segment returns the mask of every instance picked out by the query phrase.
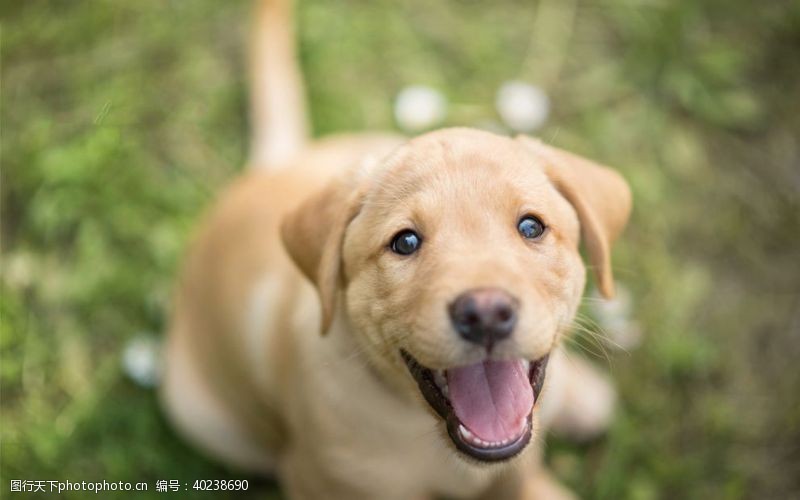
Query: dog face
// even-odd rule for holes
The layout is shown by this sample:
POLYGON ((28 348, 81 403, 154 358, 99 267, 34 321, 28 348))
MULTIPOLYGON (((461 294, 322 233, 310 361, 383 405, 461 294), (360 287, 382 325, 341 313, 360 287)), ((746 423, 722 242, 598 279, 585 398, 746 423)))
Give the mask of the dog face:
POLYGON ((532 411, 543 382, 548 354, 574 317, 585 282, 585 270, 579 254, 579 240, 582 233, 603 293, 612 294, 608 246, 629 215, 630 195, 624 182, 614 172, 530 139, 511 139, 469 129, 450 129, 427 134, 409 142, 379 164, 345 182, 335 182, 287 217, 282 228, 285 245, 301 269, 317 284, 323 307, 323 330, 328 328, 338 306, 370 362, 391 385, 421 395, 446 422, 448 434, 458 449, 479 461, 503 460, 518 454, 530 440, 532 411))

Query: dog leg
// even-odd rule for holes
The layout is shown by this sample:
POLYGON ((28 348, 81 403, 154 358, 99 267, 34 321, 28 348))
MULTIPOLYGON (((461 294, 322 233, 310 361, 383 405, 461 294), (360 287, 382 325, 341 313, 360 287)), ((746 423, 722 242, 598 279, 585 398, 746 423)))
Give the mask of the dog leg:
POLYGON ((545 467, 538 465, 533 468, 523 466, 509 473, 500 475, 488 489, 476 500, 573 500, 577 498, 573 493, 559 483, 545 467))
POLYGON ((616 390, 608 377, 579 355, 568 355, 560 351, 552 355, 548 369, 548 384, 543 402, 542 422, 546 428, 569 439, 580 442, 592 439, 606 431, 611 423, 617 398, 616 390))
POLYGON ((524 479, 521 493, 518 498, 521 500, 576 500, 577 496, 562 485, 558 480, 554 478, 550 472, 541 466, 534 474, 528 476, 524 479))
POLYGON ((279 466, 281 485, 287 498, 294 500, 315 500, 323 498, 327 500, 357 500, 373 498, 390 498, 382 495, 371 495, 357 487, 333 476, 329 470, 319 464, 314 454, 306 452, 295 447, 286 450, 282 456, 279 466))
POLYGON ((179 345, 185 340, 183 336, 173 331, 167 347, 166 368, 160 396, 168 417, 179 431, 191 442, 211 456, 221 459, 225 463, 259 474, 268 475, 272 474, 274 466, 274 458, 253 438, 242 431, 242 426, 218 400, 199 375, 185 346, 179 345))

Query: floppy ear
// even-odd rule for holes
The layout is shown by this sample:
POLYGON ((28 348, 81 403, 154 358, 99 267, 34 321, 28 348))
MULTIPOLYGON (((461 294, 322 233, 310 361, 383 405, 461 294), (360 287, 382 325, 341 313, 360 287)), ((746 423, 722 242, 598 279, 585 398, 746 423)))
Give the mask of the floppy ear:
POLYGON ((632 202, 630 188, 620 174, 609 168, 560 149, 545 144, 539 140, 526 137, 520 137, 524 144, 531 149, 542 162, 546 174, 558 190, 573 206, 580 220, 582 237, 585 243, 591 265, 593 266, 598 287, 604 297, 611 298, 614 294, 614 283, 611 265, 611 245, 627 223, 630 214, 632 202))
POLYGON ((303 273, 317 288, 321 304, 321 333, 325 334, 330 327, 333 319, 340 285, 341 273, 342 246, 346 228, 360 210, 363 191, 348 186, 340 181, 333 181, 321 191, 314 194, 285 216, 281 223, 281 235, 284 246, 295 263, 303 273))

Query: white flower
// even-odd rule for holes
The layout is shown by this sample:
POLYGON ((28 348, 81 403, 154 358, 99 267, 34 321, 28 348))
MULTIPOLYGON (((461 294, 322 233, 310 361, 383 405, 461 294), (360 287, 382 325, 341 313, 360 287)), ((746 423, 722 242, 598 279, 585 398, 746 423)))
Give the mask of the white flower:
POLYGON ((137 384, 144 387, 153 387, 157 385, 159 381, 161 373, 161 346, 158 340, 152 337, 145 335, 140 335, 130 340, 125 347, 122 359, 123 368, 126 374, 137 384))
POLYGON ((550 109, 550 100, 546 93, 539 87, 520 81, 510 81, 504 83, 497 92, 496 99, 496 108, 503 122, 511 129, 518 132, 530 132, 542 126, 548 118, 550 109))
POLYGON ((394 109, 395 119, 400 127, 407 132, 417 132, 434 127, 443 121, 447 112, 447 103, 445 97, 438 91, 430 87, 419 85, 403 88, 396 97, 394 109))

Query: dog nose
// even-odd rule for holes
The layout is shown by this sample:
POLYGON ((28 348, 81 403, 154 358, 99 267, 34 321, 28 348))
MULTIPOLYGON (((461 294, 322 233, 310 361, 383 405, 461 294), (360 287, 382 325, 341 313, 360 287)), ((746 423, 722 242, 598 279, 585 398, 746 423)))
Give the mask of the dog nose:
POLYGON ((519 301, 503 290, 498 288, 482 288, 467 291, 459 295, 454 302, 449 305, 449 314, 456 331, 466 340, 474 343, 481 344, 491 349, 495 343, 510 336, 516 323, 519 301))

